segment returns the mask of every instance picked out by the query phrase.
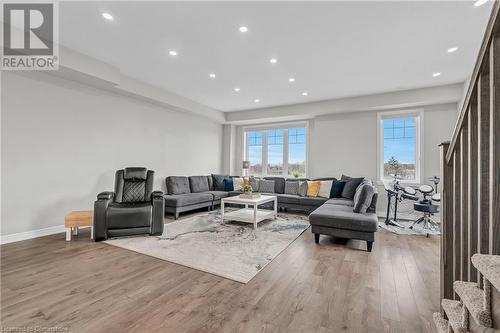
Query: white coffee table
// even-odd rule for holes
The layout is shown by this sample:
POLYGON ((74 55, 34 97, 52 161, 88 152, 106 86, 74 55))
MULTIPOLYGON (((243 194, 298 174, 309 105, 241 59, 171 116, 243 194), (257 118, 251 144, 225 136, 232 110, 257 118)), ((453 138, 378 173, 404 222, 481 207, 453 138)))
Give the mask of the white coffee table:
POLYGON ((222 224, 226 220, 230 220, 242 222, 251 223, 254 225, 254 229, 256 229, 258 222, 268 219, 275 219, 277 216, 277 196, 262 195, 261 196, 253 199, 237 196, 222 198, 221 203, 222 224), (246 207, 235 211, 225 212, 225 204, 227 203, 243 205, 246 207), (274 209, 272 210, 258 209, 258 206, 269 202, 274 202, 274 209))

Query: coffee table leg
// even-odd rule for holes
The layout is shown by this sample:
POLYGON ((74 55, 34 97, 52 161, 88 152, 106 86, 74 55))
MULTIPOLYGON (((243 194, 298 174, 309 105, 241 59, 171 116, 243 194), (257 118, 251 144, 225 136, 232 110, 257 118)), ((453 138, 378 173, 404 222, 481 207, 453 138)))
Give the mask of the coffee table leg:
POLYGON ((275 197, 274 202, 274 217, 277 218, 277 197, 275 197))
POLYGON ((91 239, 94 239, 94 228, 95 227, 91 226, 91 239))
POLYGON ((254 221, 254 229, 257 229, 257 214, 258 206, 256 203, 254 206, 254 217, 253 215, 254 221))
POLYGON ((79 231, 78 227, 73 227, 73 235, 78 235, 78 231, 79 231))
POLYGON ((71 236, 72 232, 71 227, 70 228, 66 228, 66 241, 71 241, 71 236))
POLYGON ((225 204, 223 200, 221 200, 221 223, 224 224, 224 218, 225 204))

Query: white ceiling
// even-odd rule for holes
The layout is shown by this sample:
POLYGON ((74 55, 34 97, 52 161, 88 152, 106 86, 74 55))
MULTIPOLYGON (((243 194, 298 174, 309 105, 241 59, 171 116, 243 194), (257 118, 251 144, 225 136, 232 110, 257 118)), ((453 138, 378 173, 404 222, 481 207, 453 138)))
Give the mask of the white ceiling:
POLYGON ((491 9, 491 2, 476 8, 468 1, 421 2, 387 2, 139 2, 60 2, 60 40, 61 44, 119 67, 123 73, 219 110, 232 111, 298 103, 439 85, 464 81, 472 71, 491 9), (115 21, 107 21, 100 15, 103 11, 113 15, 115 21), (249 32, 241 33, 238 28, 242 25, 248 26, 249 32), (457 52, 449 54, 447 49, 454 46, 460 48, 457 52), (174 58, 167 53, 174 48, 179 54, 174 58), (269 64, 270 57, 278 58, 278 64, 269 64), (217 74, 216 80, 208 78, 211 71, 217 74), (433 72, 442 72, 441 77, 431 77, 433 72), (295 77, 296 83, 288 83, 288 77, 295 77), (310 93, 306 98, 300 94, 304 91, 310 93), (239 93, 233 92, 235 87, 242 88, 239 93), (261 103, 253 103, 257 97, 261 103))

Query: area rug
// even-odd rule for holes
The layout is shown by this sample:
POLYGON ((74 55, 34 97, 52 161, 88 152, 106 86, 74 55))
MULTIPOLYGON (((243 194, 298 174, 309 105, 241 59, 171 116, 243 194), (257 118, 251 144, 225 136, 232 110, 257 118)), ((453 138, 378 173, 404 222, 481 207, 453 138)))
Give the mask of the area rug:
POLYGON ((422 235, 426 236, 427 234, 432 235, 440 235, 440 229, 425 229, 422 227, 422 223, 415 225, 412 230, 410 227, 414 221, 410 221, 399 219, 398 222, 404 227, 402 228, 395 226, 390 225, 386 225, 384 221, 379 221, 379 227, 380 227, 394 233, 401 235, 422 235))
POLYGON ((105 243, 179 264, 243 283, 247 283, 309 227, 308 216, 289 214, 279 214, 276 220, 263 221, 258 224, 258 228, 254 230, 252 224, 233 222, 221 224, 220 212, 211 212, 198 215, 166 224, 162 236, 154 237, 139 237, 121 238, 109 240, 105 243))

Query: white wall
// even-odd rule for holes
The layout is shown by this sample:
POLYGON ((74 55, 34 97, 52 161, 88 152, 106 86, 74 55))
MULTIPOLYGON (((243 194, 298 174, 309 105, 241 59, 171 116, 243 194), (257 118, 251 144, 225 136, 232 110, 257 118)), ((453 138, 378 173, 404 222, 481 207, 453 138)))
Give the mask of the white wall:
MULTIPOLYGON (((377 115, 378 111, 368 111, 364 112, 349 112, 322 116, 318 116, 309 121, 309 147, 308 162, 309 178, 315 178, 332 176, 339 177, 343 174, 353 176, 364 176, 373 180, 377 180, 377 115)), ((435 175, 439 175, 439 152, 438 145, 442 142, 450 139, 455 122, 458 115, 458 107, 456 103, 450 103, 421 107, 424 111, 424 119, 423 134, 424 138, 422 150, 423 164, 422 180, 435 175)), ((234 157, 237 166, 243 155, 242 126, 238 126, 236 130, 236 141, 239 146, 234 157)), ((387 203, 383 186, 379 185, 380 200, 377 207, 380 212, 384 211, 387 203)), ((236 167, 234 173, 240 174, 242 172, 236 167)))
POLYGON ((65 214, 73 210, 92 209, 96 194, 104 190, 112 190, 115 170, 128 166, 143 166, 156 171, 155 188, 164 190, 164 178, 169 175, 190 175, 220 172, 222 159, 222 124, 185 112, 173 111, 147 102, 42 73, 32 73, 18 74, 2 72, 2 120, 1 125, 2 189, 1 235, 5 235, 62 225, 65 214))

